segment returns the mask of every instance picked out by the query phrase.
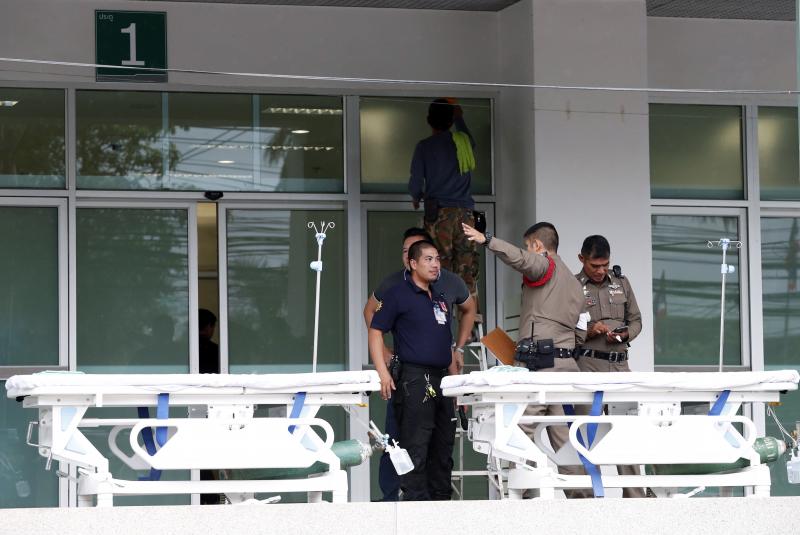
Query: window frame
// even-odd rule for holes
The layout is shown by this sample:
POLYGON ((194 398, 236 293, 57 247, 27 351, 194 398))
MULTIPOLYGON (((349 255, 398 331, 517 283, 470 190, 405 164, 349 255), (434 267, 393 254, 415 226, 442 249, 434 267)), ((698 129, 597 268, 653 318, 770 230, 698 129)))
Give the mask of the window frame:
MULTIPOLYGON (((723 371, 743 371, 751 369, 752 361, 749 349, 750 343, 749 321, 750 299, 749 276, 750 268, 746 249, 749 243, 747 229, 746 210, 741 208, 705 208, 699 209, 689 206, 654 206, 651 211, 651 216, 687 216, 736 217, 739 230, 738 240, 742 242, 744 251, 740 250, 738 272, 740 289, 739 294, 739 306, 740 350, 741 360, 739 365, 727 365, 723 366, 723 371)), ((654 370, 662 372, 691 371, 718 371, 718 365, 658 365, 654 354, 654 370)), ((719 239, 720 237, 708 236, 709 240, 719 239)), ((721 251, 718 262, 722 262, 721 251)))
MULTIPOLYGON (((369 286, 368 259, 369 234, 368 223, 369 212, 397 212, 416 213, 422 218, 422 212, 413 210, 409 199, 404 202, 394 201, 381 202, 373 201, 362 202, 360 214, 361 242, 360 248, 364 255, 362 265, 359 293, 363 300, 359 305, 361 310, 374 289, 369 286)), ((494 255, 487 255, 481 247, 480 253, 485 255, 486 260, 485 301, 481 303, 484 335, 497 325, 502 325, 497 318, 497 310, 503 306, 497 300, 502 300, 501 293, 497 289, 496 264, 497 260, 494 255)), ((363 317, 359 314, 358 321, 361 326, 359 338, 365 349, 362 353, 362 366, 366 368, 372 368, 367 346, 367 331, 363 324, 363 317)), ((475 210, 483 210, 486 214, 487 228, 495 228, 495 207, 493 203, 475 201, 475 210)), ((401 235, 396 238, 399 247, 401 235)), ((474 364, 467 361, 466 365, 470 366, 474 364)))
POLYGON ((77 233, 76 225, 78 209, 123 209, 156 210, 163 209, 186 210, 188 235, 187 240, 189 298, 188 303, 189 373, 199 373, 198 314, 198 253, 197 230, 197 211, 195 202, 183 202, 166 199, 156 202, 125 200, 90 200, 78 199, 72 206, 72 213, 70 229, 70 275, 69 279, 70 297, 70 337, 69 370, 77 370, 77 233))
POLYGON ((68 256, 67 233, 67 200, 63 198, 42 198, 38 197, 28 198, 21 197, 11 198, 0 196, 0 208, 57 208, 57 229, 58 243, 57 247, 58 281, 58 365, 36 365, 0 366, 0 380, 4 380, 14 375, 21 374, 28 374, 51 370, 67 371, 69 362, 68 353, 70 335, 68 317, 68 256))

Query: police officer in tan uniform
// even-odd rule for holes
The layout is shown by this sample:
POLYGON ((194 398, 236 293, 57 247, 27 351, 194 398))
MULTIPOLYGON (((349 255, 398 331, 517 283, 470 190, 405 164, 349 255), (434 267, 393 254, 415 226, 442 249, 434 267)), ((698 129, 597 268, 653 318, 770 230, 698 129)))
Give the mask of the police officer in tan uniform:
MULTIPOLYGON (((641 314, 628 279, 621 274, 621 270, 609 272, 610 254, 610 245, 605 237, 593 234, 585 239, 578 257, 583 266, 582 271, 575 275, 582 287, 586 310, 590 316, 587 332, 587 339, 579 348, 576 356, 578 367, 585 372, 629 372, 628 357, 628 345, 642 330, 641 314)), ((646 497, 642 488, 624 488, 622 497, 646 497)), ((618 466, 619 475, 639 475, 639 469, 634 466, 618 466)))
MULTIPOLYGON (((540 222, 529 228, 524 235, 526 249, 521 249, 488 233, 484 235, 468 225, 463 225, 464 231, 469 240, 483 245, 509 266, 522 274, 522 302, 520 316, 518 351, 527 342, 534 342, 536 347, 528 361, 516 363, 538 372, 575 372, 580 371, 573 357, 576 343, 583 343, 586 330, 579 329, 578 324, 585 304, 580 285, 557 254, 559 242, 558 234, 552 223, 540 222)), ((548 427, 550 442, 556 452, 568 441, 568 427, 564 425, 548 427)), ((564 415, 562 405, 528 405, 525 416, 564 415)), ((584 490, 569 490, 564 492, 569 498, 591 497, 591 492, 584 490)), ((584 474, 582 467, 574 466, 559 467, 559 472, 567 474, 584 474)), ((522 429, 530 436, 535 426, 521 425, 522 429)))

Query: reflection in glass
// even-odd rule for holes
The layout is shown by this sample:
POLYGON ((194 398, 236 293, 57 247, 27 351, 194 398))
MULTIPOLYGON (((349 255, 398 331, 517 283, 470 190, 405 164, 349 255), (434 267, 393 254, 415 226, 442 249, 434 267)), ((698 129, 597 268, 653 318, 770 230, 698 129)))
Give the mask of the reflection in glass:
POLYGON ((347 295, 346 274, 346 217, 342 211, 296 210, 291 211, 232 209, 227 211, 227 253, 229 360, 231 373, 262 372, 311 372, 312 361, 316 273, 308 265, 317 258, 317 245, 313 231, 307 228, 308 221, 333 221, 336 227, 328 233, 323 248, 323 266, 321 284, 318 369, 322 371, 341 370, 346 366, 347 295))
MULTIPOLYGON (((761 218, 762 260, 762 289, 764 357, 766 370, 793 369, 800 371, 800 360, 797 349, 800 338, 800 297, 798 285, 798 266, 800 262, 800 218, 761 218)), ((800 392, 795 391, 781 396, 781 405, 773 407, 780 421, 791 430, 800 419, 800 392)), ((778 496, 800 495, 800 486, 788 483, 785 457, 770 466, 772 482, 771 494, 778 496)), ((780 433, 772 418, 766 417, 766 432, 768 436, 781 437, 780 433)))
POLYGON ((800 173, 798 165, 798 125, 797 108, 781 107, 758 107, 758 148, 759 176, 761 196, 762 200, 773 200, 796 199, 800 198, 800 173))
MULTIPOLYGON (((431 135, 431 129, 426 120, 429 105, 434 98, 391 98, 365 97, 360 99, 362 193, 408 193, 408 183, 411 161, 416 144, 421 140, 431 135)), ((491 194, 492 166, 492 143, 491 139, 492 118, 491 101, 487 99, 457 99, 464 112, 464 119, 476 142, 475 153, 477 168, 472 173, 472 194, 491 194)))
MULTIPOLYGON (((378 286, 384 277, 403 268, 402 255, 403 234, 409 227, 419 227, 421 223, 420 214, 409 211, 376 211, 367 211, 367 249, 368 295, 364 296, 365 301, 378 286)), ((485 482, 479 478, 467 477, 464 483, 465 499, 487 499, 487 489, 485 482)), ((464 470, 480 470, 486 468, 486 456, 476 452, 466 443, 464 450, 464 470)), ((386 413, 386 403, 374 392, 370 397, 370 418, 382 428, 386 413)), ((383 497, 378 481, 380 455, 374 455, 371 459, 371 498, 377 500, 383 497)), ((485 255, 480 253, 480 273, 478 283, 479 296, 485 296, 485 255)), ((386 344, 392 348, 392 337, 390 332, 384 336, 386 344)), ((459 463, 459 450, 457 446, 453 453, 454 462, 459 463)), ((467 359, 466 366, 473 366, 476 361, 467 359)), ((457 326, 457 320, 454 324, 454 333, 457 326)))
POLYGON ((260 153, 260 179, 257 189, 264 191, 312 192, 344 192, 343 135, 343 109, 341 97, 273 95, 260 95, 259 102, 258 149, 260 153))
POLYGON ((794 366, 799 364, 797 349, 800 338, 800 294, 798 290, 798 266, 800 262, 800 220, 793 218, 762 218, 761 223, 762 249, 762 291, 765 359, 768 364, 775 365, 783 364, 794 366))
MULTIPOLYGON (((367 215, 368 248, 367 252, 368 262, 368 294, 365 299, 376 289, 384 277, 403 268, 402 257, 402 251, 403 233, 410 227, 421 227, 421 214, 409 211, 369 211, 367 215)), ((484 297, 481 301, 483 307, 486 302, 486 269, 485 256, 479 249, 480 268, 478 286, 479 296, 484 297)))
POLYGON ((77 365, 80 370, 101 373, 188 373, 188 338, 189 298, 187 210, 178 209, 80 208, 77 212, 77 365))
MULTIPOLYGON (((737 217, 666 215, 652 215, 653 278, 653 298, 656 365, 717 365, 719 361, 719 338, 721 281, 720 266, 722 259, 721 249, 707 247, 707 242, 725 237, 736 240, 739 234, 737 217)), ((727 263, 736 267, 735 273, 728 275, 726 282, 724 360, 725 365, 741 365, 739 251, 733 246, 728 252, 727 263)))
POLYGON ((0 241, 6 251, 0 257, 0 365, 57 365, 59 361, 59 285, 58 262, 58 212, 56 207, 0 207, 0 241))
POLYGON ((65 106, 64 91, 60 89, 36 89, 0 88, 0 188, 65 188, 65 106))
POLYGON ((162 115, 162 93, 154 92, 76 91, 77 157, 78 188, 85 189, 134 190, 143 189, 165 189, 163 177, 166 170, 174 167, 177 156, 176 149, 164 135, 162 115))
POLYGON ((84 189, 140 190, 344 192, 343 106, 341 97, 194 93, 77 91, 77 135, 78 187, 84 189))
MULTIPOLYGON (((54 470, 48 471, 44 469, 45 459, 40 456, 37 449, 26 444, 28 422, 37 419, 37 409, 24 409, 22 403, 5 397, 5 381, 0 381, 0 392, 4 393, 0 399, 0 508, 47 507, 58 507, 58 479, 54 470)), ((32 440, 38 439, 34 433, 32 440)))
POLYGON ((742 117, 741 108, 737 106, 721 106, 658 104, 649 104, 649 122, 651 197, 660 198, 744 199, 742 143, 742 117))
POLYGON ((167 189, 178 190, 222 190, 226 191, 254 189, 253 156, 253 131, 252 96, 243 94, 175 93, 169 93, 169 117, 170 139, 179 155, 174 168, 169 170, 167 189))

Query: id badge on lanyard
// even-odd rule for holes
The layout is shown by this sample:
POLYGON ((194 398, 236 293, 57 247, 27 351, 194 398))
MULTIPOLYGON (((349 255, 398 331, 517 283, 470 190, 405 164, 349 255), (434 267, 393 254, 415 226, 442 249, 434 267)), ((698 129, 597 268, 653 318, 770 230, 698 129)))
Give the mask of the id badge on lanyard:
POLYGON ((437 319, 438 324, 443 325, 447 323, 446 306, 442 301, 438 301, 433 303, 433 311, 436 321, 437 319))

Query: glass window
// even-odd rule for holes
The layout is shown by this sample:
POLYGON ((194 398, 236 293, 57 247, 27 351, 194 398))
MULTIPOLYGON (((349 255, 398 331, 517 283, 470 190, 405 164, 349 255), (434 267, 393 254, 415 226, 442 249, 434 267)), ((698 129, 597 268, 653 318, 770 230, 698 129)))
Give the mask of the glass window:
MULTIPOLYGON (((708 248, 707 242, 725 237, 735 240, 739 239, 738 217, 681 215, 652 215, 653 276, 653 298, 656 365, 717 365, 719 361, 719 340, 721 284, 720 265, 722 261, 722 253, 719 247, 708 248)), ((724 365, 741 365, 740 295, 739 250, 732 246, 728 251, 726 262, 737 270, 726 279, 724 365)))
MULTIPOLYGON (((361 170, 362 193, 407 193, 411 161, 417 142, 431 135, 431 127, 426 123, 427 111, 433 98, 389 98, 365 97, 360 99, 361 170)), ((472 194, 491 194, 492 166, 492 112, 490 99, 458 99, 464 113, 464 119, 475 141, 475 158, 477 168, 472 173, 472 194)))
POLYGON ((163 135, 163 124, 162 93, 154 92, 76 91, 77 165, 77 184, 80 189, 136 190, 141 189, 164 189, 163 177, 166 171, 175 165, 177 157, 175 149, 163 135))
MULTIPOLYGON (((27 445, 26 441, 28 422, 37 419, 37 411, 33 409, 24 409, 21 402, 6 398, 5 381, 1 381, 0 386, 0 425, 0 508, 47 507, 55 507, 59 506, 58 481, 55 469, 49 471, 45 470, 45 459, 39 455, 38 449, 27 445)), ((36 440, 36 434, 31 439, 36 440)))
MULTIPOLYGON (((408 211, 384 211, 376 210, 367 212, 368 264, 368 296, 374 291, 384 277, 402 268, 402 235, 408 227, 421 226, 420 214, 408 211)), ((485 478, 475 477, 468 477, 464 479, 463 492, 465 499, 486 499, 488 494, 485 478)), ((475 452, 466 436, 463 447, 463 465, 465 470, 484 470, 486 465, 486 456, 475 452)), ((383 428, 386 411, 386 403, 377 395, 370 395, 370 418, 383 428)), ((374 455, 371 460, 371 498, 375 500, 383 498, 378 481, 380 455, 374 455)), ((479 296, 485 296, 485 282, 486 278, 485 255, 480 254, 480 274, 478 284, 479 296)), ((453 455, 455 470, 459 468, 462 455, 457 438, 453 455)), ((387 345, 391 346, 391 334, 386 334, 387 345)), ((460 482, 456 482, 456 489, 460 492, 462 488, 460 482)), ((466 365, 470 366, 476 363, 467 359, 466 365)))
MULTIPOLYGON (((403 268, 402 257, 402 239, 404 231, 411 227, 421 227, 421 214, 409 211, 367 211, 367 222, 368 244, 367 250, 368 264, 368 294, 365 299, 376 289, 384 277, 403 268)), ((478 287, 479 296, 486 296, 486 275, 485 256, 479 247, 480 269, 478 287)), ((485 308, 486 298, 480 301, 485 308)))
POLYGON ((264 191, 307 192, 344 192, 343 108, 341 97, 268 95, 260 95, 259 100, 259 111, 258 140, 260 152, 257 163, 260 169, 260 179, 256 189, 264 191))
POLYGON ((798 121, 797 108, 779 107, 758 107, 758 155, 761 198, 767 200, 800 199, 800 172, 798 168, 798 121))
POLYGON ((346 253, 346 214, 337 210, 298 210, 228 209, 226 213, 227 256, 228 341, 229 369, 231 373, 310 372, 312 364, 316 274, 308 265, 317 259, 318 249, 313 230, 307 227, 308 222, 334 222, 335 228, 329 231, 323 247, 319 325, 318 371, 344 370, 347 366, 346 347, 347 316, 346 253))
POLYGON ((77 212, 77 365, 80 370, 99 373, 188 373, 189 356, 188 324, 189 310, 188 243, 187 209, 79 208, 77 212))
POLYGON ((175 160, 168 170, 166 189, 177 190, 229 190, 254 189, 253 154, 253 125, 252 96, 243 94, 177 93, 170 93, 168 107, 170 148, 175 150, 175 160))
POLYGON ((0 206, 0 240, 6 252, 0 256, 0 309, 0 366, 39 365, 59 365, 59 308, 58 209, 54 207, 22 207, 0 206))
MULTIPOLYGON (((800 218, 761 218, 762 259, 762 290, 765 370, 794 369, 800 371, 800 360, 797 355, 797 345, 800 341, 800 295, 798 291, 798 265, 800 261, 800 218)), ((791 431, 800 420, 800 392, 794 391, 782 396, 780 406, 773 407, 780 421, 791 431)), ((788 483, 785 460, 784 458, 770 466, 772 479, 771 495, 800 495, 800 486, 788 483)), ((782 437, 771 417, 766 418, 766 435, 778 438, 782 437)))
POLYGON ((84 189, 145 190, 336 192, 344 191, 343 107, 341 97, 193 93, 77 91, 78 185, 84 189))
POLYGON ((649 124, 651 196, 657 198, 744 199, 742 142, 742 107, 731 106, 678 105, 673 104, 649 104, 649 124))
POLYGON ((64 91, 59 89, 34 89, 0 88, 0 188, 55 188, 64 189, 66 184, 65 173, 65 104, 64 91))
POLYGON ((800 218, 762 218, 761 223, 762 249, 762 296, 764 336, 764 353, 769 364, 795 366, 800 365, 796 350, 797 346, 796 342, 800 342, 800 293, 798 293, 798 266, 800 262, 800 218))

